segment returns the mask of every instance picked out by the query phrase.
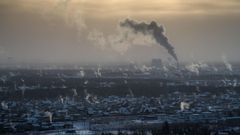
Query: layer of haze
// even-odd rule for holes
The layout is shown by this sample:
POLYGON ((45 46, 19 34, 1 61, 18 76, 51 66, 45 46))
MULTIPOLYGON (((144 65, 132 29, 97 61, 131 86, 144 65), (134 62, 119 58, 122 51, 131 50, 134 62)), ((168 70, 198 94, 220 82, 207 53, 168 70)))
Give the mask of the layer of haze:
POLYGON ((165 59, 170 57, 166 50, 162 47, 152 42, 147 42, 142 45, 137 45, 141 40, 141 35, 136 37, 139 41, 134 45, 121 45, 123 44, 106 45, 106 39, 116 38, 119 34, 119 22, 127 18, 135 19, 139 21, 150 22, 154 20, 165 27, 167 36, 174 47, 181 63, 196 60, 207 61, 221 61, 223 54, 227 56, 228 60, 238 62, 240 57, 240 26, 240 0, 141 0, 0 0, 0 62, 30 62, 43 63, 47 62, 88 63, 128 62, 130 61, 145 62, 149 61, 153 58, 160 58, 165 59))

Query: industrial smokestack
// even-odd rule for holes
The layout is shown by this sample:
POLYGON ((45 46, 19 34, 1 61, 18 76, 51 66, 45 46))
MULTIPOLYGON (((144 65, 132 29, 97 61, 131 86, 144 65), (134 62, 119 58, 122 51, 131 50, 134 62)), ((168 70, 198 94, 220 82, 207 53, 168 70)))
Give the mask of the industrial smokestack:
POLYGON ((126 21, 120 22, 120 26, 123 27, 129 28, 129 29, 133 30, 133 32, 137 33, 141 33, 145 35, 150 35, 155 39, 157 43, 164 47, 173 58, 178 62, 178 59, 176 54, 174 50, 174 47, 169 43, 168 39, 164 34, 164 30, 163 26, 160 25, 160 26, 154 21, 153 21, 149 24, 148 24, 144 22, 139 23, 136 21, 128 19, 124 20, 126 21))

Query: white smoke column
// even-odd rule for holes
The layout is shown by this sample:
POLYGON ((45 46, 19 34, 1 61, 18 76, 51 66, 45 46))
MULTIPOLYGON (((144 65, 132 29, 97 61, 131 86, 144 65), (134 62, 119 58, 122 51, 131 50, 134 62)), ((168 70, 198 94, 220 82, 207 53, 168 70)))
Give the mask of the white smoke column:
POLYGON ((45 114, 45 116, 49 117, 49 122, 52 123, 52 118, 53 114, 51 112, 47 111, 43 114, 45 114))
POLYGON ((88 84, 88 80, 84 81, 84 84, 87 85, 88 84))
POLYGON ((141 72, 148 72, 153 68, 149 67, 146 67, 148 66, 144 65, 140 68, 141 72))
POLYGON ((163 68, 164 71, 167 72, 170 70, 164 65, 163 68))
POLYGON ((134 97, 133 91, 130 89, 129 88, 129 93, 131 97, 134 97))
POLYGON ((59 99, 62 104, 64 103, 64 100, 62 96, 60 96, 59 99))
POLYGON ((236 87, 237 87, 238 83, 238 80, 236 79, 233 80, 233 85, 231 86, 236 87))
POLYGON ((76 29, 77 30, 79 35, 81 36, 83 31, 87 29, 87 25, 86 25, 84 17, 84 13, 82 9, 81 5, 83 5, 84 1, 78 1, 78 3, 76 3, 72 0, 53 0, 53 2, 47 6, 42 8, 41 13, 43 17, 47 20, 49 20, 49 23, 54 23, 54 21, 52 22, 50 21, 54 20, 54 17, 58 17, 60 19, 67 25, 76 29))
POLYGON ((101 50, 105 50, 107 48, 108 44, 107 39, 105 38, 103 33, 96 30, 95 30, 91 32, 90 32, 88 36, 88 40, 92 41, 95 46, 100 48, 101 50))
POLYGON ((101 71, 101 67, 99 65, 96 72, 95 70, 94 73, 96 77, 101 77, 102 75, 101 71))
POLYGON ((228 70, 231 72, 233 71, 232 68, 232 66, 228 61, 225 55, 223 55, 222 58, 223 61, 225 66, 227 69, 228 70))
POLYGON ((135 33, 131 30, 123 27, 118 27, 118 33, 115 35, 111 35, 107 37, 107 41, 109 42, 109 46, 114 50, 118 52, 122 55, 124 55, 131 47, 136 46, 152 46, 153 44, 157 44, 155 40, 149 35, 145 35, 142 33, 135 33))
POLYGON ((80 72, 80 76, 83 78, 85 75, 85 73, 82 69, 80 72))
POLYGON ((191 72, 196 73, 196 75, 199 75, 200 71, 200 69, 205 69, 209 67, 206 63, 199 62, 197 63, 193 63, 187 66, 186 65, 186 69, 190 71, 191 72))
POLYGON ((204 69, 205 67, 205 69, 209 67, 209 65, 200 61, 199 63, 198 63, 200 68, 204 69))
POLYGON ((123 55, 133 46, 152 46, 153 44, 157 44, 155 40, 149 35, 145 35, 141 33, 135 33, 132 31, 126 28, 122 27, 117 27, 117 34, 105 35, 103 33, 96 30, 90 32, 88 36, 88 40, 92 42, 93 45, 101 49, 101 50, 105 50, 109 49, 115 51, 121 55, 123 55))
POLYGON ((97 96, 92 95, 86 91, 88 90, 86 89, 84 90, 85 94, 85 101, 91 104, 94 104, 99 103, 98 98, 97 96))
POLYGON ((23 89, 22 92, 22 97, 24 97, 25 93, 25 89, 23 89))
POLYGON ((5 104, 5 101, 2 101, 1 104, 2 109, 4 110, 8 110, 8 106, 6 102, 5 104))
MULTIPOLYGON (((22 97, 26 96, 25 95, 26 88, 25 84, 22 86, 18 88, 21 90, 22 97)), ((25 82, 23 81, 25 80, 21 79, 22 82, 25 82)))
POLYGON ((76 27, 78 31, 78 34, 81 35, 83 30, 87 29, 87 25, 86 25, 84 17, 83 19, 83 15, 82 11, 78 10, 79 11, 75 11, 75 13, 74 13, 72 18, 68 19, 71 21, 69 22, 73 24, 72 25, 76 27))
POLYGON ((98 66, 97 72, 99 77, 103 76, 102 75, 101 70, 100 72, 101 68, 99 67, 98 66))
POLYGON ((84 90, 85 96, 85 100, 89 103, 91 103, 89 99, 90 99, 91 95, 88 93, 87 89, 84 90))
POLYGON ((78 96, 77 90, 76 89, 72 89, 73 93, 73 96, 78 96))
POLYGON ((96 95, 92 97, 92 102, 96 104, 98 104, 99 103, 98 98, 96 95))
POLYGON ((218 68, 217 67, 213 67, 214 72, 218 72, 218 68))
POLYGON ((191 63, 193 64, 191 64, 187 66, 186 65, 186 69, 190 71, 191 72, 196 73, 194 74, 199 75, 199 65, 197 64, 191 63))
POLYGON ((186 102, 182 102, 181 101, 180 106, 181 111, 188 110, 190 108, 190 104, 186 102))

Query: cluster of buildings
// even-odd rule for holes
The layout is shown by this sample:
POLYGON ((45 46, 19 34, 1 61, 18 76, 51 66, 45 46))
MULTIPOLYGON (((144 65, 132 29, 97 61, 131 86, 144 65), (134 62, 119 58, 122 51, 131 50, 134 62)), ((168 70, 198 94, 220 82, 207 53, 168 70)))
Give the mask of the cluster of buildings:
POLYGON ((167 93, 158 97, 136 97, 130 94, 124 97, 117 96, 101 97, 97 97, 90 94, 86 95, 84 98, 79 96, 67 97, 60 97, 56 99, 34 100, 10 101, 1 101, 0 128, 2 132, 26 132, 59 130, 64 131, 69 129, 90 130, 114 130, 146 125, 156 125, 161 124, 167 121, 170 123, 182 123, 186 122, 197 123, 203 123, 208 122, 217 124, 224 123, 227 125, 235 126, 239 125, 240 117, 240 103, 239 93, 231 90, 227 90, 216 94, 214 94, 207 92, 191 93, 193 94, 182 93, 177 91, 172 93, 167 93))
POLYGON ((160 127, 167 122, 171 125, 184 123, 197 124, 210 124, 215 125, 222 129, 230 128, 235 129, 240 127, 240 95, 239 91, 240 84, 239 77, 240 71, 222 73, 220 67, 212 73, 212 68, 206 65, 196 64, 191 65, 189 71, 184 68, 177 69, 177 67, 165 66, 157 59, 153 61, 151 66, 135 66, 101 68, 101 67, 85 69, 69 70, 64 69, 60 70, 12 70, 14 71, 3 70, 0 74, 0 133, 57 133, 64 132, 73 133, 84 132, 84 134, 93 134, 99 131, 111 131, 137 129, 145 128, 160 127), (199 74, 192 73, 197 70, 199 74))

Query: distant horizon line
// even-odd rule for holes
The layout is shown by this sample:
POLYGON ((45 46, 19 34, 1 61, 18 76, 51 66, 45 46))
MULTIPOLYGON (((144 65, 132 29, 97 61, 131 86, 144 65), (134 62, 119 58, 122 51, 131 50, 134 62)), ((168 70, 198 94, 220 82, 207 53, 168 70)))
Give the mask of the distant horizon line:
MULTIPOLYGON (((93 66, 124 66, 133 64, 136 65, 148 65, 152 63, 152 61, 141 62, 137 62, 133 61, 135 62, 13 62, 15 63, 7 62, 0 62, 0 68, 9 66, 9 67, 13 66, 17 68, 18 67, 23 67, 34 66, 32 67, 39 66, 61 66, 59 67, 64 66, 62 67, 67 66, 86 66, 84 67, 93 66)), ((213 64, 224 64, 224 62, 222 61, 214 61, 216 62, 210 61, 206 62, 202 61, 180 61, 179 64, 182 65, 190 64, 195 63, 203 63, 212 65, 213 64)), ((230 63, 234 65, 236 64, 240 64, 240 62, 238 61, 227 61, 230 63)), ((168 62, 165 61, 163 61, 163 64, 168 62)), ((169 63, 176 63, 174 62, 169 62, 169 63)))

